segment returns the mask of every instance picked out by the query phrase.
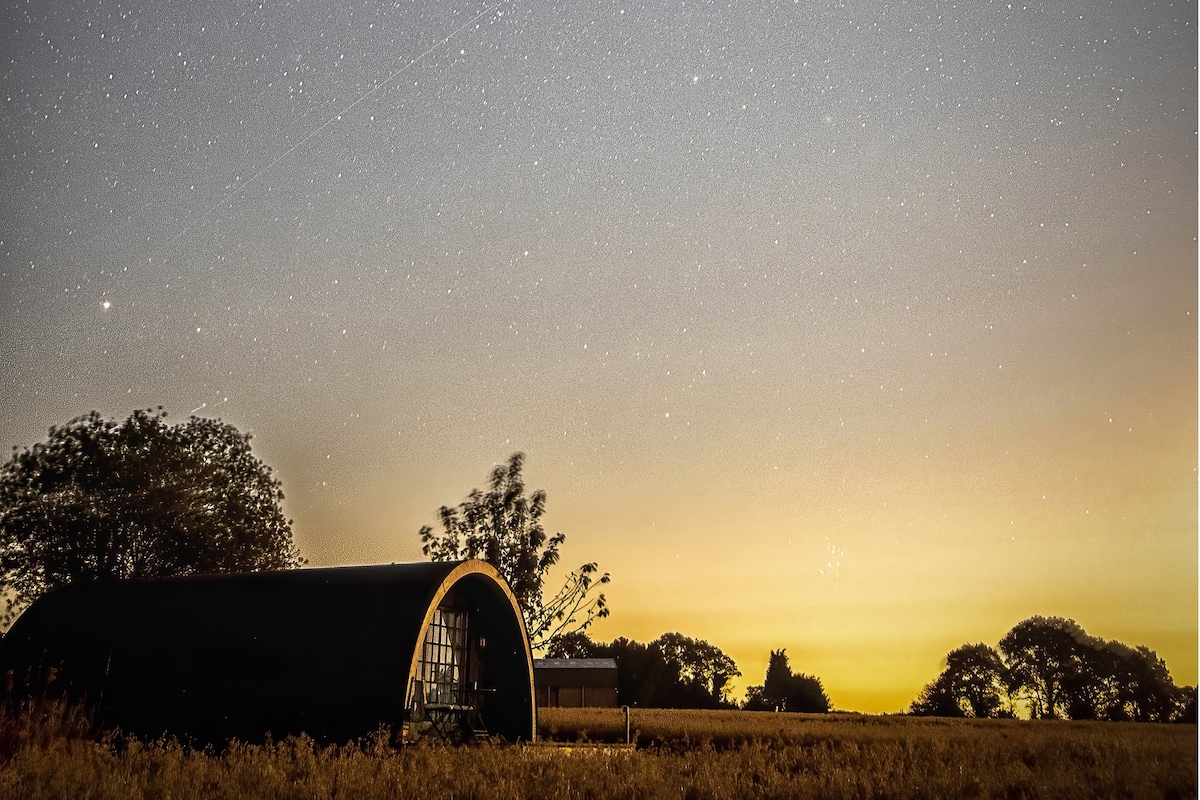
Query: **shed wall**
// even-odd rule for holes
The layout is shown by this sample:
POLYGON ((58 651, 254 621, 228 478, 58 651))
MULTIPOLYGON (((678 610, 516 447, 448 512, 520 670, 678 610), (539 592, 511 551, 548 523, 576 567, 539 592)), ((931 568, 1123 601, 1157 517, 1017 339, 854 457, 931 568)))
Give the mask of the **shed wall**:
POLYGON ((617 666, 612 659, 572 660, 544 659, 535 661, 534 673, 537 692, 537 706, 544 707, 615 707, 620 705, 617 689, 617 666))

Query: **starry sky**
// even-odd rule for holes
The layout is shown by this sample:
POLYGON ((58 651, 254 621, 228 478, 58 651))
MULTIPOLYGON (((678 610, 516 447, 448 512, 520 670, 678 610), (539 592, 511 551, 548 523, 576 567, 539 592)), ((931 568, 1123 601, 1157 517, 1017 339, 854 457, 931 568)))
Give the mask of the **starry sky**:
POLYGON ((0 33, 0 446, 27 446, 91 408, 116 419, 147 406, 223 419, 254 435, 254 449, 281 477, 297 542, 313 566, 420 560, 418 533, 516 450, 527 453, 526 484, 548 491, 547 526, 565 532, 564 565, 595 560, 614 577, 595 637, 649 640, 673 629, 715 643, 739 663, 743 686, 761 682, 770 649, 786 648, 794 670, 820 676, 836 708, 877 712, 904 709, 962 642, 995 642, 1031 614, 1070 616, 1094 634, 1156 649, 1180 684, 1197 681, 1197 15, 1195 2, 716 2, 712 0, 431 2, 4 0, 0 33))

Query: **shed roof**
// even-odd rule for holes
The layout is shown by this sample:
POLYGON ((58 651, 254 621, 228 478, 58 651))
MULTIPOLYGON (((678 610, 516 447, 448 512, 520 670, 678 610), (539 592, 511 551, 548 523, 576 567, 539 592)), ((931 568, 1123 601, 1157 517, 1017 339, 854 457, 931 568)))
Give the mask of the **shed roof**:
POLYGON ((553 669, 617 669, 616 658, 569 658, 567 659, 534 659, 534 670, 553 669))

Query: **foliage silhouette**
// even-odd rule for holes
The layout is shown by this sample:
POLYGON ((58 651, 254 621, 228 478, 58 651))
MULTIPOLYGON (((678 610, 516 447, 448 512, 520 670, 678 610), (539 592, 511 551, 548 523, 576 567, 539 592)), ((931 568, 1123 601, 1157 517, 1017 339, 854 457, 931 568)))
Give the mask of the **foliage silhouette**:
POLYGON ((910 709, 913 714, 931 716, 967 716, 981 718, 999 716, 1006 692, 1007 671, 998 653, 985 643, 963 645, 947 654, 945 670, 935 681, 927 685, 910 709))
POLYGON ((909 713, 916 716, 962 717, 966 715, 959 698, 955 694, 948 671, 943 671, 935 680, 926 685, 910 706, 909 713))
POLYGON ((1068 716, 1073 719, 1129 720, 1142 722, 1155 721, 1168 721, 1178 712, 1182 696, 1172 680, 1165 664, 1154 652, 1143 646, 1131 648, 1120 642, 1092 639, 1090 648, 1081 650, 1077 669, 1065 681, 1064 691, 1068 716))
POLYGON ((1172 720, 1190 724, 1197 724, 1198 719, 1197 712, 1197 686, 1183 686, 1178 691, 1178 701, 1177 711, 1172 720))
POLYGON ((1035 616, 1016 624, 999 643, 999 653, 984 644, 965 644, 948 654, 943 674, 925 687, 909 708, 911 714, 935 716, 1015 716, 1018 707, 1023 705, 1032 718, 1066 718, 1078 720, 1124 720, 1150 722, 1182 721, 1195 718, 1195 689, 1176 687, 1164 662, 1152 650, 1088 635, 1073 619, 1035 616))
POLYGON ((770 651, 768 666, 765 676, 761 694, 764 702, 776 710, 780 710, 786 705, 786 701, 792 676, 790 665, 785 649, 770 651))
POLYGON ((712 707, 721 707, 729 704, 728 697, 730 679, 741 675, 734 661, 718 648, 704 640, 694 639, 676 632, 664 634, 649 645, 661 653, 672 674, 691 691, 706 694, 712 701, 712 707))
POLYGON ((1094 646, 1093 641, 1079 625, 1072 620, 1056 617, 1035 616, 1019 623, 1000 640, 999 647, 1004 656, 1009 671, 1011 688, 1022 695, 1028 701, 1032 716, 1038 718, 1059 718, 1067 715, 1069 683, 1081 670, 1083 661, 1094 646))
POLYGON ((746 701, 743 707, 747 710, 770 710, 809 713, 829 713, 831 704, 819 678, 801 673, 793 675, 785 649, 771 651, 763 686, 748 687, 746 701))
POLYGON ((440 532, 427 525, 421 528, 422 552, 434 561, 449 561, 478 558, 488 562, 505 578, 522 608, 532 648, 536 651, 544 650, 558 637, 585 630, 597 619, 608 616, 606 596, 595 588, 611 581, 608 573, 600 574, 596 562, 586 563, 569 573, 560 589, 548 599, 543 595, 548 571, 559 561, 559 549, 567 537, 561 532, 548 538, 540 522, 546 506, 546 493, 540 489, 527 497, 521 472, 525 456, 519 452, 513 454, 506 464, 496 466, 490 475, 487 492, 475 488, 457 508, 439 508, 440 532))
POLYGON ((729 680, 740 675, 734 661, 715 646, 706 641, 685 636, 676 632, 664 634, 646 645, 626 638, 618 638, 607 644, 594 642, 580 631, 554 639, 547 651, 547 656, 553 658, 615 658, 618 663, 618 696, 623 704, 640 707, 710 709, 734 707, 729 698, 729 680))
POLYGON ((293 541, 290 521, 283 516, 281 484, 270 468, 251 454, 250 436, 221 421, 195 417, 176 425, 168 425, 165 411, 137 410, 122 422, 104 420, 96 410, 49 431, 49 440, 15 453, 0 470, 0 586, 7 596, 6 621, 46 591, 77 581, 284 569, 304 564, 293 541))

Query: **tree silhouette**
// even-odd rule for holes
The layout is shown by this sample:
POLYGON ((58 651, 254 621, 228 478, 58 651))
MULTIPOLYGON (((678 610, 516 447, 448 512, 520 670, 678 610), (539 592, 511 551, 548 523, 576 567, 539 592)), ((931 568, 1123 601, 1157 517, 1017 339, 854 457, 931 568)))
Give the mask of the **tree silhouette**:
POLYGON ((596 652, 598 645, 594 642, 583 631, 576 631, 555 637, 546 650, 546 657, 556 659, 583 658, 598 657, 596 652))
POLYGON ((956 695, 949 674, 944 670, 935 680, 925 686, 910 706, 909 713, 918 716, 959 717, 966 716, 959 699, 956 695))
POLYGON ((1120 662, 1121 687, 1118 696, 1123 717, 1140 722, 1166 722, 1182 710, 1183 694, 1175 685, 1165 664, 1155 652, 1144 646, 1139 646, 1126 652, 1120 662))
POLYGON ((609 573, 599 574, 596 562, 586 563, 568 574, 562 587, 548 599, 543 595, 548 571, 559 561, 559 549, 566 537, 560 532, 548 538, 539 520, 545 512, 546 493, 540 489, 527 497, 521 473, 525 456, 519 452, 512 455, 506 464, 496 466, 491 473, 487 491, 474 489, 457 508, 441 507, 439 512, 442 528, 439 532, 428 526, 421 527, 422 552, 435 561, 453 561, 463 559, 481 559, 493 565, 509 584, 523 612, 532 648, 536 651, 544 650, 556 637, 585 630, 597 619, 608 615, 605 595, 593 589, 610 581, 609 573))
POLYGON ((221 421, 194 417, 183 423, 170 426, 162 410, 138 410, 121 423, 104 419, 95 411, 49 431, 48 440, 16 453, 0 470, 0 585, 8 596, 5 620, 46 591, 77 581, 284 569, 304 564, 293 542, 289 522, 280 510, 283 493, 270 468, 250 454, 250 436, 221 421))
POLYGON ((771 651, 762 689, 762 699, 769 706, 778 710, 785 706, 792 678, 792 674, 785 648, 777 651, 771 651))
POLYGON ((771 651, 763 686, 759 687, 748 687, 747 700, 743 707, 749 710, 778 710, 811 713, 828 713, 831 705, 819 678, 803 674, 793 674, 785 650, 771 651))
POLYGON ((1118 642, 1106 642, 1098 638, 1089 637, 1078 649, 1073 669, 1065 677, 1062 688, 1063 703, 1068 717, 1079 720, 1092 719, 1126 719, 1120 696, 1122 689, 1121 673, 1123 660, 1131 652, 1128 647, 1118 642))
POLYGON ((643 707, 672 708, 719 708, 732 706, 728 699, 728 681, 740 674, 733 660, 716 647, 705 641, 685 636, 679 633, 666 633, 646 645, 623 637, 606 644, 594 642, 583 633, 577 632, 557 637, 548 647, 547 656, 551 658, 615 658, 618 664, 618 695, 623 703, 643 707))
POLYGON ((1180 687, 1177 691, 1177 708, 1172 720, 1190 724, 1197 724, 1197 686, 1188 686, 1180 687))
POLYGON ((703 640, 694 639, 676 632, 664 634, 652 642, 650 646, 657 649, 677 682, 707 695, 715 706, 729 705, 727 696, 730 679, 741 675, 734 661, 718 648, 703 640))
POLYGON ((951 684, 955 695, 965 701, 971 716, 982 718, 993 716, 1001 707, 1001 694, 1005 689, 1006 668, 999 655, 992 647, 982 643, 965 644, 947 655, 947 671, 951 676, 951 684))
POLYGON ((945 671, 923 689, 910 708, 911 714, 945 716, 1013 716, 1020 701, 1026 703, 1031 717, 1164 722, 1186 720, 1195 716, 1195 694, 1192 688, 1177 689, 1164 662, 1152 650, 1090 636, 1072 619, 1034 616, 1017 624, 1000 642, 1002 656, 984 644, 964 645, 947 655, 945 671))
POLYGON ((623 704, 645 707, 671 707, 677 705, 678 690, 660 653, 645 644, 620 636, 607 645, 596 644, 593 649, 593 656, 615 658, 618 665, 618 696, 623 704))
POLYGON ((1006 668, 998 653, 985 643, 963 645, 947 654, 945 671, 925 688, 909 710, 912 714, 940 716, 970 716, 983 718, 995 716, 1000 710, 1006 687, 1006 668))
POLYGON ((1056 617, 1035 616, 1019 623, 1000 641, 999 646, 1008 666, 1011 685, 1017 692, 1023 692, 1030 705, 1032 715, 1037 718, 1058 718, 1066 713, 1070 682, 1077 680, 1082 668, 1082 661, 1095 646, 1091 637, 1073 620, 1056 617))

